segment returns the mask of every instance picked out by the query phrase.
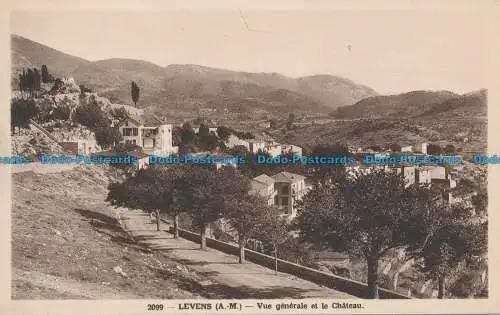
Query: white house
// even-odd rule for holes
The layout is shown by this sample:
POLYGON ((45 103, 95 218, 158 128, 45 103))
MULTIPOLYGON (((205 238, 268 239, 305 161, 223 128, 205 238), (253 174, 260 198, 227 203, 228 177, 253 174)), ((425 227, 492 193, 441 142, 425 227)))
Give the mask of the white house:
POLYGON ((243 146, 248 150, 250 151, 250 145, 248 141, 246 140, 240 139, 236 136, 232 134, 230 134, 226 142, 226 146, 229 148, 232 148, 236 146, 243 146))
POLYGON ((148 154, 163 156, 178 153, 178 147, 172 145, 172 125, 166 123, 165 119, 161 120, 153 116, 149 117, 144 116, 139 118, 134 118, 128 117, 120 128, 120 132, 123 137, 122 143, 132 143, 142 148, 144 152, 148 154))
POLYGON ((268 201, 268 205, 273 205, 275 196, 276 196, 276 192, 274 186, 275 182, 274 179, 264 174, 263 174, 254 178, 251 183, 251 187, 250 194, 258 194, 263 197, 268 201))
POLYGON ((410 145, 406 146, 402 146, 401 148, 401 152, 411 152, 413 151, 413 147, 410 145))
POLYGON ((271 177, 274 181, 274 186, 276 193, 274 204, 285 211, 285 213, 291 217, 294 217, 296 214, 295 203, 303 197, 306 193, 308 188, 306 186, 305 181, 305 177, 300 175, 284 171, 271 177))
POLYGON ((249 143, 249 151, 254 154, 258 153, 259 149, 260 150, 263 152, 265 151, 266 143, 265 141, 253 139, 247 139, 249 140, 245 140, 249 143))
POLYGON ((429 184, 431 183, 432 175, 432 167, 426 166, 422 166, 416 169, 416 182, 423 184, 429 184))
POLYGON ((414 151, 419 152, 423 154, 427 154, 427 148, 428 144, 424 142, 424 143, 417 144, 414 151))
POLYGON ((431 179, 435 179, 444 180, 448 178, 448 175, 445 167, 443 166, 433 166, 431 170, 431 179))

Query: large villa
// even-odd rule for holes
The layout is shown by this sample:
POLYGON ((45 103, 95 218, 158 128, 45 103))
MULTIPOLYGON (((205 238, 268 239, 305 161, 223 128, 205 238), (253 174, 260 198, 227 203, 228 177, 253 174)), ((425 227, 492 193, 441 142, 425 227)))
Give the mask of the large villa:
POLYGON ((159 118, 153 115, 149 116, 135 117, 128 117, 120 128, 120 132, 123 137, 122 143, 130 143, 141 147, 146 154, 164 156, 178 153, 178 147, 172 145, 172 125, 167 123, 165 119, 159 118))

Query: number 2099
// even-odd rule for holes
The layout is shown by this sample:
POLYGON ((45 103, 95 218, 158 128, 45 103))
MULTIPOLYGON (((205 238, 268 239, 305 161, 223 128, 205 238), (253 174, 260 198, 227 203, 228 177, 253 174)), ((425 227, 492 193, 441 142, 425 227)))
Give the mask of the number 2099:
POLYGON ((150 311, 160 311, 164 309, 164 305, 162 304, 148 304, 147 306, 147 310, 150 311))

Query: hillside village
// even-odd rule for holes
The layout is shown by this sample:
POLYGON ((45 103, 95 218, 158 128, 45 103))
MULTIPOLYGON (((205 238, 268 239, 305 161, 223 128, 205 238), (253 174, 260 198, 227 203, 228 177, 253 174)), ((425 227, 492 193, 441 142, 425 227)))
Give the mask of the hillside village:
MULTIPOLYGON (((65 106, 70 109, 70 117, 75 113, 78 107, 93 104, 109 115, 110 127, 117 126, 121 137, 121 144, 129 147, 127 154, 138 154, 139 158, 138 168, 148 167, 148 155, 157 155, 164 156, 179 153, 179 147, 173 145, 173 136, 174 128, 184 128, 190 124, 177 125, 169 124, 165 117, 154 115, 145 115, 141 110, 127 105, 112 104, 109 100, 94 93, 85 92, 70 78, 64 78, 56 93, 52 88, 48 89, 35 99, 41 108, 48 108, 52 113, 65 106), (117 120, 112 114, 120 108, 125 110, 126 115, 117 120)), ((87 126, 68 120, 60 119, 37 123, 35 117, 29 121, 29 128, 19 128, 14 130, 13 138, 13 155, 27 154, 35 157, 44 154, 112 155, 117 153, 105 149, 97 142, 95 134, 87 126)), ((308 191, 312 189, 312 185, 304 174, 296 174, 293 168, 269 175, 263 173, 252 178, 251 185, 251 193, 264 197, 269 205, 276 205, 290 222, 297 214, 296 205, 308 191)), ((195 155, 213 155, 244 151, 250 156, 261 154, 272 157, 287 155, 303 155, 303 148, 289 144, 280 144, 268 135, 258 135, 251 139, 240 138, 225 128, 196 126, 191 128, 193 134, 200 135, 200 129, 208 128, 208 134, 217 136, 217 131, 229 133, 223 143, 223 148, 218 146, 211 150, 203 152, 191 152, 195 155)), ((471 190, 464 194, 457 187, 457 174, 463 166, 452 167, 442 166, 420 166, 406 165, 397 168, 397 172, 402 173, 408 184, 419 183, 440 186, 446 193, 445 199, 449 204, 465 201, 473 212, 472 199, 479 192, 471 190)), ((423 155, 427 154, 428 143, 420 143, 413 146, 407 146, 385 150, 376 150, 350 147, 351 154, 372 154, 379 157, 387 156, 393 153, 423 155)), ((236 235, 231 235, 231 230, 221 222, 207 236, 212 237, 219 231, 236 242, 236 235)), ((326 268, 346 268, 347 261, 339 255, 333 264, 327 259, 323 263, 326 268)), ((263 248, 259 241, 249 239, 248 246, 257 250, 263 248)), ((360 162, 355 166, 348 166, 347 169, 368 168, 360 162)), ((391 277, 398 277, 402 270, 391 277)))
MULTIPOLYGON (((244 262, 245 248, 270 259, 281 259, 334 276, 370 283, 370 274, 365 261, 350 252, 312 246, 316 236, 310 236, 308 244, 297 241, 311 223, 322 225, 314 220, 327 219, 325 202, 343 188, 341 182, 349 189, 362 195, 376 193, 355 181, 359 177, 373 182, 395 185, 391 196, 404 196, 415 202, 413 212, 419 212, 418 205, 431 205, 431 197, 423 201, 402 192, 409 187, 426 187, 433 193, 432 206, 440 209, 460 209, 468 228, 487 225, 487 169, 467 161, 457 165, 388 165, 373 167, 363 162, 367 155, 380 158, 404 155, 467 156, 456 145, 461 142, 466 148, 474 137, 483 137, 482 132, 465 134, 458 140, 416 138, 412 141, 359 142, 344 138, 340 142, 326 139, 324 143, 296 141, 297 134, 325 125, 342 124, 341 120, 374 99, 360 100, 354 109, 339 108, 336 113, 341 119, 334 119, 323 109, 324 115, 302 114, 298 119, 293 112, 267 119, 262 115, 239 124, 238 119, 218 119, 207 110, 198 112, 197 118, 170 117, 167 111, 155 110, 137 96, 143 106, 137 107, 133 93, 130 102, 118 103, 119 95, 111 102, 109 94, 100 92, 96 86, 76 81, 73 77, 51 74, 51 64, 17 73, 11 104, 12 122, 12 155, 25 155, 39 166, 42 155, 135 156, 139 162, 135 165, 110 167, 115 172, 99 194, 107 193, 106 201, 116 207, 145 210, 160 233, 160 225, 167 225, 174 235, 189 239, 189 235, 199 233, 201 247, 220 242, 234 249, 239 248, 240 262, 244 262), (197 156, 245 156, 248 164, 214 163, 213 167, 159 167, 149 163, 149 156, 189 155, 197 156), (260 165, 254 161, 258 155, 274 158, 300 156, 350 156, 354 162, 346 167, 327 165, 260 165), (245 219, 256 224, 262 231, 253 231, 242 241, 245 219), (394 178, 403 178, 405 186, 400 189, 394 178), (228 213, 217 213, 217 206, 226 209, 228 213), (280 235, 273 235, 284 229, 280 235)), ((469 267, 462 256, 456 267, 459 272, 438 276, 417 267, 417 258, 410 256, 410 250, 394 246, 380 254, 377 272, 381 295, 424 298, 438 297, 487 297, 487 253, 472 250, 476 265, 469 267)), ((363 198, 354 198, 354 194, 343 201, 364 210, 363 198)), ((311 102, 320 107, 316 102, 293 94, 295 109, 302 102, 311 102)), ((366 123, 359 116, 348 123, 353 125, 366 123)), ((448 95, 441 101, 448 101, 457 95, 448 95)), ((98 172, 107 172, 109 168, 101 166, 98 172)), ((388 207, 398 208, 388 200, 388 207)), ((89 180, 99 182, 91 175, 89 180)))

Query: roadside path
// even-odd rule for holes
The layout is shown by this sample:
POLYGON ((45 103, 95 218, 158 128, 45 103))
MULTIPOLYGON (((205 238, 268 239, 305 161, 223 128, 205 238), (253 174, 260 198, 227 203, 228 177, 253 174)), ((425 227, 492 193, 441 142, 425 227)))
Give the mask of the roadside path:
POLYGON ((198 244, 182 238, 176 239, 169 233, 163 230, 158 232, 155 225, 151 223, 149 215, 139 210, 125 210, 120 212, 121 221, 124 228, 131 233, 136 240, 152 249, 167 252, 169 258, 192 269, 198 273, 204 275, 213 282, 223 285, 228 290, 232 290, 247 298, 321 298, 344 299, 357 299, 357 297, 301 279, 289 274, 281 273, 275 275, 274 271, 259 265, 249 262, 239 265, 237 256, 230 255, 210 248, 205 251, 201 251, 198 244))

